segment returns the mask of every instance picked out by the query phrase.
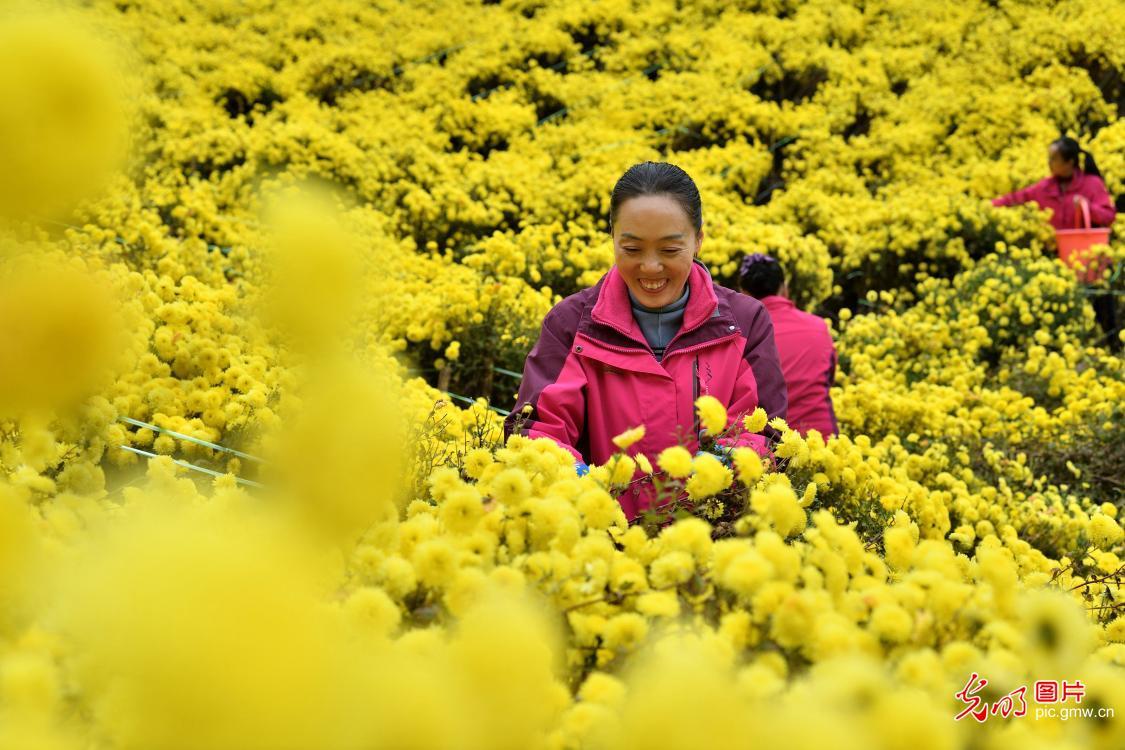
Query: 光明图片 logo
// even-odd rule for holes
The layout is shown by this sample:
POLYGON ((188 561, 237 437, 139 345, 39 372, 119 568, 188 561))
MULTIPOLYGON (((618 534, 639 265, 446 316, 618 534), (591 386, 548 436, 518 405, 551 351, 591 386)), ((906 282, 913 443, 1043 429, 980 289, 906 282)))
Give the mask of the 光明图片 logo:
MULTIPOLYGON (((1079 679, 1072 682, 1065 680, 1039 680, 1034 683, 1033 696, 1036 705, 1034 715, 1035 719, 1046 718, 1058 718, 1064 720, 1077 717, 1090 718, 1112 718, 1115 710, 1111 707, 1080 706, 1085 693, 1085 686, 1079 679), (1060 705, 1073 701, 1073 706, 1060 705)), ((954 695, 966 706, 953 718, 959 721, 969 715, 981 724, 991 716, 1010 717, 1022 717, 1028 714, 1027 693, 1029 688, 1025 685, 1019 686, 990 704, 979 694, 988 684, 988 680, 973 672, 964 687, 954 695)))

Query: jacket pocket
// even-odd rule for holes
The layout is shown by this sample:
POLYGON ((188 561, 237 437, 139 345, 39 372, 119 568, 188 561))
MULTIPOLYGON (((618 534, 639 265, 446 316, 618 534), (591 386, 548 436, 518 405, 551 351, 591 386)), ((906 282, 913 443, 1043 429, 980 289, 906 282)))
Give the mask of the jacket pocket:
POLYGON ((570 349, 583 361, 586 368, 591 372, 616 374, 627 376, 643 373, 668 378, 668 374, 649 352, 640 350, 623 350, 608 347, 583 335, 579 335, 570 349))

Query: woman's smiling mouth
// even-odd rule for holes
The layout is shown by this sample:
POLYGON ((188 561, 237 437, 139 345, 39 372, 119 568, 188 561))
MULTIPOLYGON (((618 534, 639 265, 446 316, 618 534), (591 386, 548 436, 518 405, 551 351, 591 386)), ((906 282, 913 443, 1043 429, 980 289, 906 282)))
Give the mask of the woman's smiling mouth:
POLYGON ((656 293, 662 291, 667 286, 668 280, 664 279, 656 281, 641 279, 639 282, 642 288, 646 291, 652 293, 656 293))

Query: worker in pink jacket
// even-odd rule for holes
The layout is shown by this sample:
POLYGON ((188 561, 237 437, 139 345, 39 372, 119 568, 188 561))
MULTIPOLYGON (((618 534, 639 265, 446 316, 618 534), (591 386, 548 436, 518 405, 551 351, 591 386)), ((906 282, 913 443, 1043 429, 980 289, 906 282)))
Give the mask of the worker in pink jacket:
POLYGON ((1083 199, 1088 202, 1092 226, 1110 226, 1115 219, 1116 211, 1092 155, 1081 148, 1076 140, 1064 136, 1051 143, 1048 149, 1048 165, 1052 175, 1032 185, 991 200, 993 206, 1013 206, 1033 201, 1042 209, 1049 209, 1052 213, 1049 221, 1055 229, 1076 229, 1076 218, 1081 217, 1079 204, 1083 199), (1085 156, 1085 169, 1078 168, 1078 158, 1080 154, 1085 156))
MULTIPOLYGON (((641 452, 653 462, 666 447, 682 444, 694 453, 699 447, 699 425, 693 402, 701 395, 711 394, 727 407, 732 445, 748 445, 767 455, 766 439, 743 431, 740 420, 760 405, 770 417, 786 416, 786 391, 768 313, 759 302, 715 283, 698 257, 703 239, 701 197, 692 179, 682 169, 667 163, 645 162, 631 167, 616 183, 611 197, 610 226, 616 262, 596 285, 561 300, 545 317, 538 341, 527 357, 517 402, 505 425, 506 436, 517 430, 530 438, 550 437, 573 454, 580 474, 588 463, 602 465, 618 450, 611 438, 633 427, 645 425, 645 437, 628 449, 631 456, 641 452)), ((618 500, 630 521, 654 502, 654 489, 640 472, 618 500)))
MULTIPOLYGON (((1080 202, 1088 202, 1091 224, 1095 226, 1111 226, 1115 219, 1116 210, 1092 155, 1080 147, 1077 141, 1068 137, 1062 137, 1051 143, 1048 149, 1048 165, 1052 175, 1030 186, 991 200, 994 206, 1012 206, 1034 201, 1042 209, 1049 209, 1052 213, 1049 221, 1055 229, 1072 229, 1077 227, 1081 215, 1080 202), (1078 156, 1083 154, 1085 170, 1078 167, 1078 156)), ((1113 352, 1121 349, 1116 311, 1116 297, 1106 294, 1090 297, 1096 318, 1105 333, 1105 343, 1113 352)))
POLYGON ((826 438, 838 434, 838 426, 830 394, 837 364, 837 352, 825 319, 798 309, 788 296, 788 289, 780 263, 770 255, 754 254, 745 257, 741 266, 739 282, 743 291, 762 302, 769 313, 788 391, 788 424, 803 435, 813 428, 826 438))

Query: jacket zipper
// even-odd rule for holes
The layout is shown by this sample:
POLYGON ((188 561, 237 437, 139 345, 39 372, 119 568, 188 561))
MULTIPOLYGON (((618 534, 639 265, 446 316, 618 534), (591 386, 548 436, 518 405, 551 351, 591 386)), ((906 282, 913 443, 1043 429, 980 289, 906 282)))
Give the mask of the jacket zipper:
POLYGON ((693 433, 698 441, 700 429, 698 411, 694 406, 699 397, 698 363, 699 361, 697 354, 693 363, 693 390, 692 411, 694 416, 693 421, 693 433))

